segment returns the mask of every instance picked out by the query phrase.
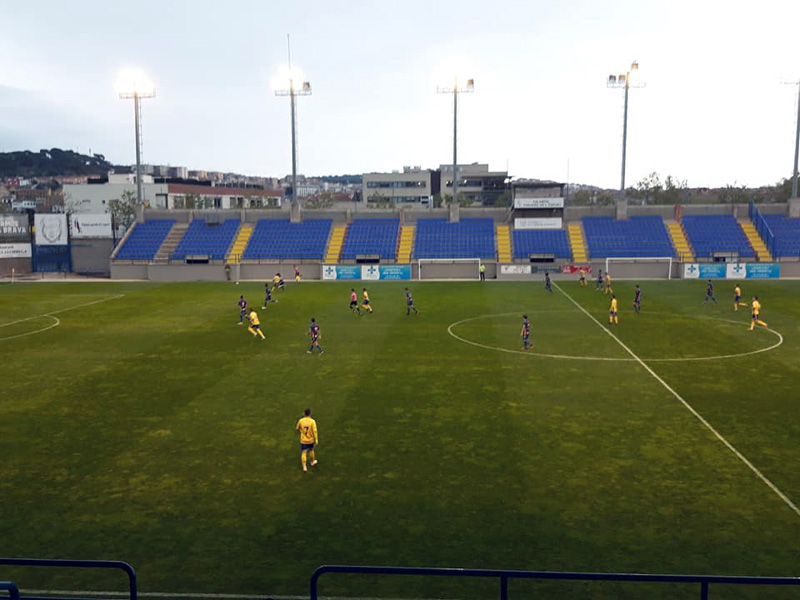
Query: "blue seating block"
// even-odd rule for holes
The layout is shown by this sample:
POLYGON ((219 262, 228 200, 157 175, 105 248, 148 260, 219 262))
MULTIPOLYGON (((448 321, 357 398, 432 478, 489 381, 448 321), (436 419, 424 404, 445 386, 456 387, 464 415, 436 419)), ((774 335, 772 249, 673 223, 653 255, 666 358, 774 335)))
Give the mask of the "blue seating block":
POLYGON ((774 236, 774 243, 771 249, 773 253, 773 258, 777 258, 785 256, 791 256, 795 257, 800 256, 800 218, 790 218, 777 214, 763 214, 764 218, 774 236))
POLYGON ((708 258, 716 252, 735 252, 741 257, 755 257, 755 253, 747 238, 733 215, 727 214, 723 215, 687 215, 683 217, 682 224, 696 257, 701 258, 708 258))
POLYGON ((270 259, 301 260, 323 260, 325 251, 330 234, 332 221, 328 219, 309 219, 299 223, 292 223, 287 219, 259 219, 243 255, 244 260, 270 259))
POLYGON ((421 219, 417 221, 415 252, 415 257, 426 259, 445 258, 476 258, 491 259, 496 258, 495 233, 493 218, 476 218, 474 219, 464 219, 457 223, 450 223, 443 219, 421 219))
POLYGON ((552 253, 558 258, 571 258, 572 255, 568 238, 567 232, 561 228, 556 230, 513 230, 513 241, 514 257, 517 259, 527 259, 531 253, 552 253))
POLYGON ((220 224, 211 225, 202 219, 195 219, 191 223, 171 257, 178 260, 185 259, 187 255, 207 255, 213 260, 219 260, 224 259, 237 233, 240 223, 240 219, 229 219, 220 224))
POLYGON ((123 260, 152 260, 175 223, 174 219, 154 219, 141 223, 137 223, 122 247, 116 255, 116 259, 123 260))
POLYGON ((355 219, 348 228, 341 255, 341 259, 355 259, 357 254, 379 254, 382 259, 396 259, 399 228, 399 219, 355 219))
POLYGON ((634 216, 627 220, 616 220, 610 217, 584 217, 582 221, 588 252, 591 257, 676 257, 676 253, 668 232, 660 216, 634 216))

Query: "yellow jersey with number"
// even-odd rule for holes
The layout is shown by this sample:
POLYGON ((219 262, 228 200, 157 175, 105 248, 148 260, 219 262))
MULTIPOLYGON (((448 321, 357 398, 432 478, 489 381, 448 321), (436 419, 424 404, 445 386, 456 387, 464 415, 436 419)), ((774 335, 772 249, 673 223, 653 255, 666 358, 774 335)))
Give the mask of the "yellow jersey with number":
POLYGON ((303 417, 298 422, 295 429, 300 432, 300 443, 307 444, 318 443, 318 439, 317 426, 315 420, 310 417, 303 417))
POLYGON ((249 315, 248 319, 250 320, 251 325, 260 325, 260 322, 256 312, 252 311, 249 315))

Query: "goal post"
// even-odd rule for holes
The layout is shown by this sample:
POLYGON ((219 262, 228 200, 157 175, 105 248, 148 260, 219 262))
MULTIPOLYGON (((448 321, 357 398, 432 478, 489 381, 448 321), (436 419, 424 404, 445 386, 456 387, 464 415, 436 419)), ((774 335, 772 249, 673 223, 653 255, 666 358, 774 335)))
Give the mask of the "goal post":
POLYGON ((480 268, 482 264, 482 259, 478 258, 454 258, 446 259, 442 258, 432 259, 425 259, 421 258, 417 260, 418 264, 418 280, 422 280, 424 276, 423 274, 424 270, 428 279, 480 279, 480 268))
POLYGON ((632 278, 637 276, 637 265, 649 265, 647 269, 648 274, 652 276, 643 278, 662 278, 671 279, 674 258, 670 256, 662 257, 607 257, 605 264, 606 272, 615 275, 616 271, 621 270, 624 272, 621 278, 632 278), (663 264, 663 268, 658 266, 663 264))

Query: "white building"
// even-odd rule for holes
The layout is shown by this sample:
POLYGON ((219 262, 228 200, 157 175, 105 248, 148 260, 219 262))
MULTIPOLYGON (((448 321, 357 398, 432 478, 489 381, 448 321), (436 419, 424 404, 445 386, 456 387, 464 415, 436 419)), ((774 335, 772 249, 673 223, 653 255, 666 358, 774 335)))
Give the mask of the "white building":
POLYGON ((440 172, 421 168, 422 167, 404 167, 403 172, 383 173, 370 173, 362 175, 362 194, 365 202, 382 202, 389 201, 395 204, 408 204, 412 203, 428 205, 432 202, 433 196, 439 194, 440 184, 440 172))

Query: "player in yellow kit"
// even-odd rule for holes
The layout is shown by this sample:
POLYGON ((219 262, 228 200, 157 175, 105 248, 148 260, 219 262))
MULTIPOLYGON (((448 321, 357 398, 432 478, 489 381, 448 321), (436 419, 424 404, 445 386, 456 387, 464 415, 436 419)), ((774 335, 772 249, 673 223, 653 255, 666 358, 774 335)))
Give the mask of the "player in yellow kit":
POLYGON ((605 277, 605 288, 604 293, 607 294, 612 294, 613 297, 612 280, 610 274, 607 270, 606 272, 605 277))
POLYGON ((737 284, 734 290, 734 310, 737 311, 740 306, 747 307, 747 303, 741 302, 741 287, 737 284))
POLYGON ((369 296, 366 288, 363 288, 362 293, 363 298, 362 303, 362 307, 370 313, 374 313, 371 305, 369 296))
POLYGON ((316 422, 311 416, 311 409, 307 408, 304 412, 304 416, 297 422, 296 429, 300 434, 301 462, 303 471, 307 473, 307 461, 310 457, 310 466, 316 466, 318 462, 315 457, 314 447, 319 444, 318 437, 318 432, 316 422))
POLYGON ((762 325, 765 329, 769 327, 764 321, 760 320, 760 312, 761 306, 757 296, 753 296, 751 304, 751 323, 749 329, 752 332, 756 324, 762 325))
POLYGON ((255 337, 260 336, 263 341, 265 336, 260 326, 260 321, 257 314, 254 309, 248 314, 248 319, 250 323, 248 330, 255 337))
POLYGON ((618 323, 618 308, 616 296, 613 293, 611 296, 611 301, 609 313, 609 323, 617 325, 618 323))
POLYGON ((580 286, 586 287, 587 286, 586 277, 586 269, 582 267, 579 270, 579 282, 580 286))

